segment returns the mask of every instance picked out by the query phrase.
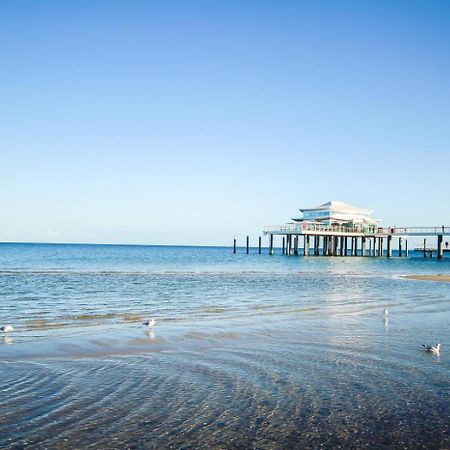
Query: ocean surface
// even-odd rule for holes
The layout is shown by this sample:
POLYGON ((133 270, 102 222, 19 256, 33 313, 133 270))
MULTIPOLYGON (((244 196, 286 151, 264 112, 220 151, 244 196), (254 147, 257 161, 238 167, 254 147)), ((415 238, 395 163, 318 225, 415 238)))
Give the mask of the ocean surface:
POLYGON ((14 333, 0 336, 0 449, 45 448, 153 448, 358 449, 363 448, 450 449, 450 283, 409 280, 401 275, 450 273, 450 256, 440 260, 411 253, 409 258, 311 257, 258 254, 254 248, 248 256, 241 248, 235 256, 230 248, 93 245, 0 244, 0 323, 14 325, 14 333), (421 344, 442 344, 440 356, 425 352, 421 344), (141 321, 155 317, 156 325, 148 331, 141 321), (382 316, 385 307, 389 308, 388 321, 382 316))

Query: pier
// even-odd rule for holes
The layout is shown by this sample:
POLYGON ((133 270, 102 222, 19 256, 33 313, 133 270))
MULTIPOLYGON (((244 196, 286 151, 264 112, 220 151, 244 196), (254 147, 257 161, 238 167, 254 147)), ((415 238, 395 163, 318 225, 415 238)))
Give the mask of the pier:
MULTIPOLYGON (((293 219, 285 225, 268 225, 264 227, 263 234, 269 236, 269 254, 274 254, 274 236, 282 236, 282 253, 288 256, 299 254, 299 244, 303 239, 303 256, 354 256, 393 257, 393 243, 397 243, 399 257, 409 256, 408 237, 424 237, 423 255, 432 257, 433 252, 437 254, 438 259, 443 258, 444 250, 448 251, 449 243, 444 241, 444 237, 450 235, 450 226, 420 227, 379 227, 381 220, 372 218, 370 209, 358 208, 339 201, 331 201, 317 207, 300 209, 302 217, 293 219), (432 250, 427 249, 426 240, 431 237, 436 239, 436 247, 432 250)), ((246 250, 249 253, 249 239, 247 235, 246 250)), ((259 239, 259 251, 261 254, 261 243, 259 239)))
MULTIPOLYGON (((383 256, 392 257, 393 240, 398 239, 398 257, 409 256, 408 238, 412 236, 424 236, 437 238, 437 245, 432 251, 441 259, 444 253, 444 236, 450 235, 450 226, 424 227, 409 227, 395 228, 346 226, 300 223, 292 223, 280 226, 266 226, 263 231, 264 235, 270 235, 269 253, 273 253, 273 236, 281 235, 286 244, 283 252, 288 256, 292 254, 292 239, 303 239, 303 256, 375 256, 379 257, 383 256)), ((426 257, 430 250, 426 248, 426 257)))

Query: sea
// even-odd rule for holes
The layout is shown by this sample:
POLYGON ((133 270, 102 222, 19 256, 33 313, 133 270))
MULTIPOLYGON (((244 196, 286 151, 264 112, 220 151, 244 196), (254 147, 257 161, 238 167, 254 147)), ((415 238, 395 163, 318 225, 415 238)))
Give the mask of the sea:
POLYGON ((0 325, 12 324, 14 332, 0 335, 0 449, 262 449, 450 449, 450 283, 407 279, 406 274, 450 274, 450 259, 425 258, 413 251, 408 258, 284 256, 279 248, 272 254, 239 248, 236 254, 226 247, 36 244, 0 244, 0 325), (422 344, 433 345, 442 344, 439 356, 426 352, 422 344), (148 329, 143 322, 154 317, 155 325, 148 329))

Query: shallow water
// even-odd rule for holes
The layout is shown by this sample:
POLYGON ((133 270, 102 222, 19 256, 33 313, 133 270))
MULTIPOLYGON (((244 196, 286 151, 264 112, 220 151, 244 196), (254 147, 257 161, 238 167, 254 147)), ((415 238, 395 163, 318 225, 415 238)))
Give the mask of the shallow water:
POLYGON ((239 253, 235 256, 226 248, 5 244, 0 245, 0 316, 3 323, 11 323, 16 330, 0 342, 0 448, 141 448, 449 448, 448 418, 450 405, 449 392, 450 283, 407 280, 400 275, 424 273, 450 273, 450 259, 396 258, 289 257, 239 253), (422 351, 421 343, 442 343, 440 357, 422 351), (151 316, 158 320, 153 330, 146 330, 140 322, 151 316), (383 308, 389 307, 389 320, 383 320, 383 308))

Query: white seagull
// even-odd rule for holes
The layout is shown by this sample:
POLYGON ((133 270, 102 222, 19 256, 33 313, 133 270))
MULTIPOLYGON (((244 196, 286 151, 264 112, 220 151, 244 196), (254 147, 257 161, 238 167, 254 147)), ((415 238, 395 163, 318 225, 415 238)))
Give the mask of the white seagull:
POLYGON ((439 343, 435 346, 429 346, 422 344, 422 345, 426 350, 428 352, 435 354, 439 354, 440 352, 440 343, 439 343))
POLYGON ((4 333, 9 333, 13 331, 15 329, 10 325, 5 325, 0 328, 0 331, 4 333))
POLYGON ((148 320, 144 322, 143 321, 143 325, 147 326, 148 328, 152 328, 154 326, 155 322, 155 320, 153 319, 149 319, 151 320, 148 320))

